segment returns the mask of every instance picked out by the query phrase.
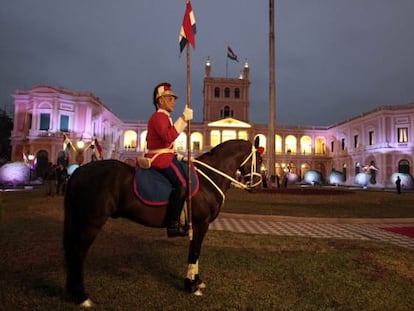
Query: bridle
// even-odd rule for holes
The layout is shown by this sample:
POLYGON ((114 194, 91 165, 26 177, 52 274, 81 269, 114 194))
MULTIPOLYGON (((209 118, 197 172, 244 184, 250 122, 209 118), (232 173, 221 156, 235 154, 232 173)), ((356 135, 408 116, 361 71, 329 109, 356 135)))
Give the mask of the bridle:
POLYGON ((249 177, 250 177, 250 181, 247 182, 246 185, 249 188, 254 188, 261 184, 262 180, 262 175, 257 172, 257 150, 254 145, 253 147, 252 145, 252 151, 242 163, 240 166, 240 168, 244 166, 248 161, 251 157, 251 160, 250 173, 243 175, 244 178, 249 177), (253 181, 255 176, 258 177, 258 181, 252 184, 253 181))
MULTIPOLYGON (((192 159, 192 162, 200 165, 217 174, 222 176, 231 181, 231 185, 237 188, 249 191, 256 187, 262 182, 262 175, 256 172, 256 154, 257 150, 253 145, 251 151, 249 154, 239 167, 243 167, 248 161, 251 157, 251 165, 250 174, 243 175, 244 177, 251 176, 250 181, 245 184, 239 181, 225 173, 203 162, 196 159, 192 159), (252 184, 253 179, 254 175, 260 179, 258 181, 252 184)), ((222 205, 224 204, 225 198, 225 194, 215 182, 204 172, 199 168, 195 167, 196 171, 212 184, 213 186, 222 197, 222 205)))

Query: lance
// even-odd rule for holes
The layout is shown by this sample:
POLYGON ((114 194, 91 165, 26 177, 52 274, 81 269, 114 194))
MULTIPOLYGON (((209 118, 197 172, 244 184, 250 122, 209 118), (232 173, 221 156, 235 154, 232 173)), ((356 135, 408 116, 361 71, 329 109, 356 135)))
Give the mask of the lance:
MULTIPOLYGON (((191 122, 189 119, 187 122, 187 204, 188 226, 188 235, 190 242, 193 238, 192 216, 191 193, 192 188, 191 177, 191 122)), ((187 94, 186 103, 189 109, 191 106, 191 86, 190 63, 190 46, 189 41, 186 45, 186 77, 187 81, 186 86, 187 94)), ((190 1, 186 0, 186 4, 190 1)))

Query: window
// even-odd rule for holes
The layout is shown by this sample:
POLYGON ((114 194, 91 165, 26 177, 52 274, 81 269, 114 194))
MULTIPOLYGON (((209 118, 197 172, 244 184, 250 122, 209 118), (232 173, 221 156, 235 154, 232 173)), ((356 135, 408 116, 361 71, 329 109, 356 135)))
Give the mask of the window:
POLYGON ((32 115, 30 112, 27 116, 26 123, 26 127, 29 131, 32 127, 32 115))
POLYGON ((354 148, 357 148, 358 146, 358 135, 354 135, 354 148))
POLYGON ((220 96, 220 88, 218 87, 217 86, 214 90, 214 96, 215 98, 219 98, 220 96))
POLYGON ((239 97, 240 99, 240 89, 239 88, 235 88, 234 93, 234 97, 238 99, 239 97))
POLYGON ((300 146, 302 155, 303 154, 311 154, 312 149, 311 148, 311 143, 312 141, 310 136, 302 136, 300 140, 300 146))
POLYGON ((355 175, 359 174, 361 171, 361 167, 359 162, 356 162, 355 165, 355 175))
POLYGON ((224 93, 225 98, 229 98, 230 96, 230 89, 229 88, 225 88, 224 93))
POLYGON ((224 108, 223 115, 224 118, 231 117, 232 117, 233 113, 230 109, 230 107, 229 106, 225 106, 224 108))
POLYGON ((60 118, 60 131, 63 132, 69 132, 69 116, 65 115, 61 115, 60 118))
POLYGON ((41 113, 40 116, 40 125, 39 129, 42 130, 49 130, 50 126, 50 114, 48 113, 41 113))
POLYGON ((374 131, 369 131, 369 145, 374 145, 375 142, 374 131))
POLYGON ((193 141, 192 146, 192 151, 196 151, 196 152, 200 151, 200 142, 198 141, 193 141))
POLYGON ((398 172, 401 173, 410 174, 410 164, 408 160, 404 159, 403 159, 399 161, 398 166, 398 172))
POLYGON ((285 152, 288 154, 296 154, 297 152, 297 141, 296 137, 292 135, 287 135, 285 139, 285 152))
POLYGON ((398 143, 407 143, 408 141, 408 128, 398 128, 398 143))
POLYGON ((248 135, 247 131, 239 131, 237 137, 238 135, 238 139, 248 140, 248 135))
POLYGON ((325 145, 325 138, 323 137, 316 137, 315 141, 314 152, 317 154, 325 154, 326 150, 325 145))
POLYGON ((211 147, 213 147, 219 144, 220 144, 220 136, 221 136, 219 131, 217 130, 212 130, 210 134, 211 147))
POLYGON ((331 141, 331 152, 334 152, 334 141, 331 141))
POLYGON ((341 141, 341 150, 344 151, 345 149, 345 138, 342 138, 341 141))
POLYGON ((235 130, 223 130, 222 133, 222 142, 229 141, 227 140, 235 139, 237 138, 237 134, 235 130))

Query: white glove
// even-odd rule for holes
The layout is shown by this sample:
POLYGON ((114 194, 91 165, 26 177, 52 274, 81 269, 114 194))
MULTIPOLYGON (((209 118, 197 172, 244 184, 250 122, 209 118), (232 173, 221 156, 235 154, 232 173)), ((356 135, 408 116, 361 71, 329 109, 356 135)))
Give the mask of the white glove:
POLYGON ((193 110, 186 105, 184 110, 182 116, 185 122, 186 121, 191 121, 193 118, 193 110))

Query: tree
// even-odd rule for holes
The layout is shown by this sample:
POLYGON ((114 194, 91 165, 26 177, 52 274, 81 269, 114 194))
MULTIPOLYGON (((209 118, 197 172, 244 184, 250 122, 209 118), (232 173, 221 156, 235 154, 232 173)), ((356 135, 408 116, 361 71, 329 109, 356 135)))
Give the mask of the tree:
POLYGON ((0 165, 2 165, 7 162, 11 159, 11 143, 10 139, 11 135, 11 132, 13 128, 13 120, 8 116, 4 110, 0 109, 0 165))

